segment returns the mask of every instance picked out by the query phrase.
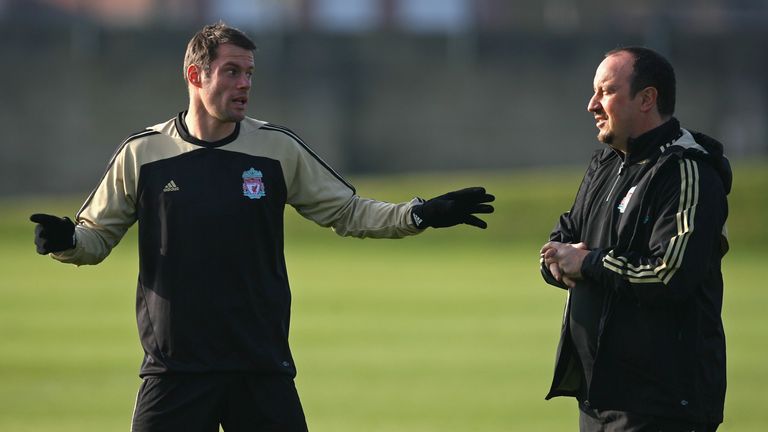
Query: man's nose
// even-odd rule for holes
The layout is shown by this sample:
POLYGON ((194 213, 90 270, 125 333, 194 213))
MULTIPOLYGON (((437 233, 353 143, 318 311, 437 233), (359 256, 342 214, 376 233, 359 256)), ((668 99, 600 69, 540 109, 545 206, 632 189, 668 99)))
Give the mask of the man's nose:
POLYGON ((596 95, 594 95, 589 99, 587 107, 587 111, 592 112, 596 112, 600 110, 600 104, 598 100, 597 99, 596 95))

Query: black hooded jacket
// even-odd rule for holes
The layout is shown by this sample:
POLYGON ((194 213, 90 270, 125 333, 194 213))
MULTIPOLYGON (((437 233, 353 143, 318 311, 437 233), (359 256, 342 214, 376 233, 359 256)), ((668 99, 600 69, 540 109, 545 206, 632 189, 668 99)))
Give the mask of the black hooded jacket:
MULTIPOLYGON (((553 382, 547 399, 557 396, 574 396, 590 408, 618 410, 709 423, 722 423, 726 381, 724 332, 721 317, 723 289, 721 260, 728 248, 725 227, 728 211, 727 198, 731 185, 731 170, 720 143, 706 135, 681 129, 678 120, 673 119, 631 141, 627 157, 609 148, 595 151, 571 210, 561 216, 549 240, 567 243, 585 242, 590 250, 581 268, 583 278, 568 293, 553 382)), ((550 284, 567 289, 542 265, 543 278, 550 284)))

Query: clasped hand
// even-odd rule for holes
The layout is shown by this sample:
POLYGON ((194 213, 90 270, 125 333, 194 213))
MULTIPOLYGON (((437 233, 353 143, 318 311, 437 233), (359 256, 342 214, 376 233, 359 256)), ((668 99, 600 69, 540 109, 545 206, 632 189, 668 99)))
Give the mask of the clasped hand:
POLYGON ((540 258, 542 263, 547 266, 553 277, 558 281, 563 283, 570 288, 573 288, 578 280, 582 279, 581 268, 584 259, 589 252, 587 245, 583 242, 575 244, 570 244, 551 241, 545 244, 540 251, 540 258))

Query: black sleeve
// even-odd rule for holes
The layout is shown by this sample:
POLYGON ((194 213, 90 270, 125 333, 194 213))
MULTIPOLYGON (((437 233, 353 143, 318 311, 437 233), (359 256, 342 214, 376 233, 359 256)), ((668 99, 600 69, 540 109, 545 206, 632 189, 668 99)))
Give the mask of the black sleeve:
MULTIPOLYGON (((563 213, 549 236, 549 241, 554 241, 562 243, 577 243, 581 241, 581 231, 580 233, 582 207, 585 201, 585 196, 587 192, 598 163, 600 152, 595 152, 580 185, 575 199, 570 211, 563 213)), ((563 289, 567 289, 566 285, 556 280, 541 259, 540 262, 540 269, 542 276, 546 283, 563 289)))
POLYGON ((720 236, 727 214, 727 206, 723 184, 712 168, 705 163, 690 159, 682 159, 676 164, 670 164, 670 169, 665 169, 652 192, 656 198, 655 218, 646 251, 624 250, 592 250, 582 264, 582 276, 597 281, 600 285, 637 298, 643 303, 683 301, 688 298, 696 287, 709 273, 707 268, 720 253, 720 236))

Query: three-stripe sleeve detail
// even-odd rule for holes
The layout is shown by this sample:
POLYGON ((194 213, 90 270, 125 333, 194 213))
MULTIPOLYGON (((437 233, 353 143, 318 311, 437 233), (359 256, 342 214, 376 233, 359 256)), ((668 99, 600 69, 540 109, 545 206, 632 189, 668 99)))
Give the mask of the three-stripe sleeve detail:
POLYGON ((660 283, 668 284, 676 272, 681 266, 691 234, 694 230, 695 215, 700 193, 698 164, 694 161, 682 158, 679 163, 681 183, 678 210, 675 217, 677 230, 676 235, 671 238, 660 264, 653 264, 636 266, 628 262, 625 257, 616 256, 612 250, 604 257, 603 262, 604 267, 625 277, 632 283, 660 283))
POLYGON ((269 123, 262 125, 261 129, 276 131, 286 134, 294 140, 318 162, 336 178, 346 186, 351 189, 353 193, 356 193, 355 188, 323 160, 297 135, 294 132, 287 128, 269 123))

